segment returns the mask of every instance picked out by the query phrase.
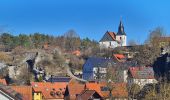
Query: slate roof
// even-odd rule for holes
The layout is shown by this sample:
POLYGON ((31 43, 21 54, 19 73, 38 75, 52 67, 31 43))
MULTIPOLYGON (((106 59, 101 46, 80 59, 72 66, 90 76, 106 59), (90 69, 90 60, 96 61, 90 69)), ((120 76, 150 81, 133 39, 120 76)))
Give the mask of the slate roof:
POLYGON ((114 59, 109 58, 99 57, 89 57, 83 66, 83 70, 86 71, 94 70, 92 69, 95 67, 107 67, 109 63, 111 64, 115 64, 113 60, 114 59))
POLYGON ((129 69, 130 75, 131 73, 132 78, 139 79, 154 79, 154 72, 152 67, 130 67, 129 69))
POLYGON ((106 58, 100 57, 89 57, 83 66, 83 79, 88 80, 94 80, 93 75, 93 71, 94 67, 100 67, 105 68, 109 66, 107 65, 111 65, 109 64, 114 65, 115 64, 113 60, 113 59, 106 58))
POLYGON ((116 41, 116 34, 113 32, 111 32, 107 31, 104 35, 100 41, 100 42, 111 41, 116 41))
POLYGON ((46 81, 49 82, 68 82, 72 79, 69 77, 51 77, 46 81))
POLYGON ((126 35, 126 33, 124 31, 124 27, 122 22, 121 20, 118 28, 117 36, 118 35, 126 35))

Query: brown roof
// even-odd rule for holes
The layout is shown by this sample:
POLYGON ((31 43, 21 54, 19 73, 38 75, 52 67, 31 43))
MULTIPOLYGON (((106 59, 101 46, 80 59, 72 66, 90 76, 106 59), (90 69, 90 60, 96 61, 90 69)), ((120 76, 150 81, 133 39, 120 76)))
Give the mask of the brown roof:
POLYGON ((86 83, 86 89, 90 90, 94 90, 98 93, 103 97, 108 97, 109 95, 109 91, 101 91, 101 87, 107 86, 105 85, 107 84, 103 82, 101 83, 93 82, 95 83, 86 83))
POLYGON ((71 80, 68 85, 68 89, 70 100, 75 100, 77 95, 79 94, 84 90, 85 84, 82 84, 74 80, 71 80))
MULTIPOLYGON (((110 97, 109 96, 109 91, 104 91, 100 88, 104 87, 108 87, 107 83, 104 82, 100 83, 94 82, 96 83, 86 83, 86 89, 90 90, 94 90, 98 93, 104 98, 110 97)), ((127 97, 128 95, 126 87, 126 83, 112 83, 111 85, 113 86, 112 95, 115 97, 127 97)))
POLYGON ((23 96, 23 100, 32 100, 32 87, 30 86, 10 86, 12 89, 19 93, 23 96))
POLYGON ((81 93, 77 96, 76 100, 81 100, 79 99, 84 100, 88 100, 96 93, 101 99, 101 96, 94 90, 83 90, 85 91, 81 91, 83 92, 81 93))

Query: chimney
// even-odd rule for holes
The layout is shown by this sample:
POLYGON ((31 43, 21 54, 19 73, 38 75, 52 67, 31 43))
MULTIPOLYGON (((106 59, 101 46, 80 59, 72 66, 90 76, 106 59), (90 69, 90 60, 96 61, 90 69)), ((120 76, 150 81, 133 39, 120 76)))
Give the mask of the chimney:
POLYGON ((53 83, 53 75, 51 75, 51 83, 53 83))

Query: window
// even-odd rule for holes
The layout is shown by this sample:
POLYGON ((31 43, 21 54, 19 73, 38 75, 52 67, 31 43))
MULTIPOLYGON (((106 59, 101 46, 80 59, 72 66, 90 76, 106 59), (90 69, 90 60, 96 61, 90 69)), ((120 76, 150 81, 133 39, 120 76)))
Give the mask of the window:
POLYGON ((109 91, 109 88, 107 87, 102 86, 100 87, 101 91, 109 91))
POLYGON ((109 42, 110 44, 111 47, 111 42, 109 42))

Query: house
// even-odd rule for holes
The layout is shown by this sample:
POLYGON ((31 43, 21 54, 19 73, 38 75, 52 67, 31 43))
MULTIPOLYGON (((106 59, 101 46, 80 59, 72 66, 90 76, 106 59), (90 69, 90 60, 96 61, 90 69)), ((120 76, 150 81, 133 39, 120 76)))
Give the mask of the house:
POLYGON ((120 46, 126 46, 126 34, 124 30, 124 27, 122 22, 121 20, 119 25, 117 35, 115 32, 111 32, 107 31, 104 35, 99 42, 101 48, 114 48, 120 46))
MULTIPOLYGON (((32 96, 32 87, 30 86, 10 86, 10 88, 21 94, 23 97, 22 99, 25 100, 32 100, 33 99, 32 96)), ((35 98, 35 100, 36 100, 36 99, 35 98)))
POLYGON ((131 86, 133 84, 138 84, 141 88, 145 85, 151 83, 157 83, 157 81, 154 76, 154 72, 152 67, 130 67, 128 71, 128 81, 127 79, 128 83, 128 86, 131 86))
POLYGON ((107 67, 116 64, 112 61, 114 60, 110 58, 94 57, 89 57, 83 66, 83 79, 86 80, 91 81, 96 80, 100 80, 105 79, 105 78, 107 71, 107 67))
POLYGON ((110 86, 108 83, 104 82, 88 82, 90 83, 86 83, 85 88, 87 90, 94 90, 104 99, 106 99, 110 98, 111 95, 114 99, 121 100, 126 100, 128 96, 127 88, 126 87, 126 83, 110 83, 110 86), (112 91, 111 89, 112 87, 112 91))
POLYGON ((83 90, 82 93, 78 94, 76 98, 76 100, 103 100, 101 96, 94 90, 83 90))
POLYGON ((32 82, 31 85, 33 88, 33 96, 34 100, 43 100, 41 99, 50 100, 64 100, 64 94, 66 89, 67 83, 65 82, 53 82, 55 83, 47 82, 32 82))
POLYGON ((76 100, 77 96, 81 93, 82 93, 83 89, 84 91, 85 85, 86 84, 80 83, 77 81, 72 79, 67 86, 65 93, 65 95, 64 99, 67 100, 76 100))

